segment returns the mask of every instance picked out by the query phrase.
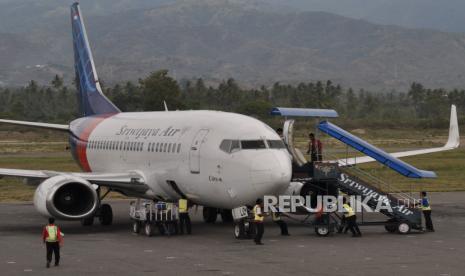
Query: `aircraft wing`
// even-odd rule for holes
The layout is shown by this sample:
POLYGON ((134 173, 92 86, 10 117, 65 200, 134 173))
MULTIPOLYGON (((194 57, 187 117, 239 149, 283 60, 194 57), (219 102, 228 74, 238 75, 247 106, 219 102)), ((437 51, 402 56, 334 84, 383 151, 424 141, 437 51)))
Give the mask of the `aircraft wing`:
MULTIPOLYGON (((440 147, 423 149, 407 151, 391 153, 389 154, 397 158, 411 156, 426 154, 430 153, 441 152, 450 150, 458 148, 460 144, 460 140, 458 124, 456 106, 452 104, 451 111, 450 124, 448 140, 444 146, 440 147)), ((363 156, 361 157, 354 157, 341 159, 337 160, 340 166, 348 166, 376 161, 374 158, 367 156, 363 156)))
POLYGON ((96 173, 74 172, 62 172, 43 170, 35 170, 13 169, 0 168, 0 178, 5 177, 15 177, 34 180, 44 180, 59 175, 70 175, 82 178, 96 185, 116 189, 132 190, 135 192, 141 190, 147 189, 143 175, 136 171, 132 171, 121 173, 96 173))

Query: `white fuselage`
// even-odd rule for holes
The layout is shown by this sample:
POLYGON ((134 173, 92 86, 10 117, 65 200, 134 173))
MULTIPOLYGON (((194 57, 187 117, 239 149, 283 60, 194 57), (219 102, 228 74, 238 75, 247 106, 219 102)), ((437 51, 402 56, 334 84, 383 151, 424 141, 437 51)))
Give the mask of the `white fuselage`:
POLYGON ((137 171, 143 175, 145 182, 151 189, 143 196, 151 195, 154 199, 175 200, 184 194, 195 203, 206 206, 221 208, 233 208, 247 204, 252 204, 257 198, 270 194, 275 195, 284 192, 290 183, 292 170, 290 156, 285 148, 271 148, 267 141, 281 141, 274 130, 259 120, 239 114, 213 111, 169 111, 161 112, 120 113, 104 119, 92 130, 87 139, 86 154, 90 170, 94 172, 118 172, 137 171), (262 141, 267 146, 263 148, 241 147, 229 151, 219 148, 224 140, 240 141, 262 141))

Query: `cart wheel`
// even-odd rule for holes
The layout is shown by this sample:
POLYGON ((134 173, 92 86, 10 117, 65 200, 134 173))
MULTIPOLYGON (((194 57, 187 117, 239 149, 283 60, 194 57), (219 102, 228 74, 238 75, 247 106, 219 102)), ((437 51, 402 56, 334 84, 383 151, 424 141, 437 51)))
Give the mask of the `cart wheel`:
POLYGON ((168 222, 166 224, 166 231, 168 236, 170 236, 174 234, 174 225, 172 223, 168 222))
POLYGON ((398 221, 396 219, 392 218, 386 222, 385 226, 384 226, 386 231, 390 233, 395 233, 397 230, 398 221))
POLYGON ((175 235, 179 234, 179 226, 177 221, 175 221, 174 223, 173 221, 174 233, 175 235))
POLYGON ((150 222, 146 222, 145 225, 144 229, 145 235, 149 237, 153 235, 153 227, 151 223, 150 222))
POLYGON ((397 232, 400 234, 406 234, 410 233, 411 227, 409 223, 405 222, 400 222, 397 226, 397 232))
POLYGON ((396 225, 385 225, 385 230, 390 233, 394 233, 398 230, 397 229, 396 225))
POLYGON ((315 229, 315 233, 319 236, 328 236, 330 232, 330 230, 328 226, 316 226, 315 229))
POLYGON ((133 229, 132 227, 133 233, 139 234, 141 226, 141 223, 138 221, 133 221, 133 229))
POLYGON ((165 229, 163 224, 161 223, 157 223, 157 227, 160 235, 164 235, 165 233, 165 229))
POLYGON ((236 223, 235 224, 234 231, 234 235, 236 239, 242 239, 246 236, 245 231, 245 227, 243 222, 241 221, 236 223))

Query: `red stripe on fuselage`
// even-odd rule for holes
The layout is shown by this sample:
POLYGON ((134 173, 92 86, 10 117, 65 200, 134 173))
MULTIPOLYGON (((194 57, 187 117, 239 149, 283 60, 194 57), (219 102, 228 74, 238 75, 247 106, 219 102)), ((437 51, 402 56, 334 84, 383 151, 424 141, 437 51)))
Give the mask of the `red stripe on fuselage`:
POLYGON ((87 154, 86 149, 87 149, 88 139, 93 130, 102 122, 106 119, 116 114, 105 114, 107 115, 102 115, 98 117, 89 118, 89 125, 85 127, 84 131, 83 132, 79 134, 79 141, 77 142, 76 149, 77 157, 79 164, 83 170, 87 172, 91 172, 91 169, 87 158, 87 154))

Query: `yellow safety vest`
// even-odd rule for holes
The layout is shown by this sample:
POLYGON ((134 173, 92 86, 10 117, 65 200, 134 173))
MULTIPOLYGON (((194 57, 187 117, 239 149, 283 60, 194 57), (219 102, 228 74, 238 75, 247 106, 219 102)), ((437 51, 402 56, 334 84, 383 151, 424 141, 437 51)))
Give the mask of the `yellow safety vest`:
POLYGON ((257 222, 263 222, 264 218, 260 205, 259 206, 258 204, 254 206, 253 210, 254 216, 254 220, 257 222))
POLYGON ((421 201, 421 207, 422 211, 427 211, 431 210, 431 206, 430 205, 429 200, 427 197, 426 199, 428 203, 428 204, 427 206, 423 205, 423 201, 424 197, 421 201))
POLYGON ((46 229, 48 233, 48 237, 46 239, 47 242, 56 242, 57 240, 57 234, 58 230, 57 226, 48 226, 50 225, 46 226, 46 229))
POLYGON ((178 203, 179 207, 179 213, 187 213, 188 211, 188 203, 186 199, 179 199, 178 203))
POLYGON ((272 217, 273 221, 277 221, 281 220, 281 215, 277 212, 272 212, 272 217))
POLYGON ((354 216, 355 214, 354 210, 353 209, 350 205, 346 204, 343 204, 343 207, 345 210, 346 211, 344 215, 346 218, 349 217, 354 216))

